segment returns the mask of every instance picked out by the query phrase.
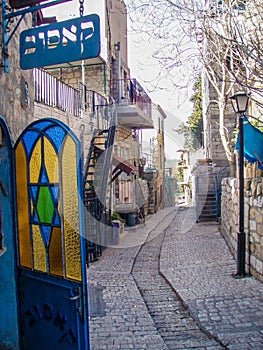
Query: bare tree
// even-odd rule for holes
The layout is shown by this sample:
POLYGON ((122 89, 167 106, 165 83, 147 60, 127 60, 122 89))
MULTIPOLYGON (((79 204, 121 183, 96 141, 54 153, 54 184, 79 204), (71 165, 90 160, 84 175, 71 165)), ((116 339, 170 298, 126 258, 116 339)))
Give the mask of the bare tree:
POLYGON ((228 99, 235 89, 243 88, 255 91, 259 94, 263 94, 262 83, 263 54, 261 42, 262 36, 262 21, 263 5, 261 0, 252 0, 249 5, 245 7, 245 1, 234 0, 218 1, 209 0, 200 5, 200 1, 168 0, 134 0, 129 5, 129 12, 134 24, 134 28, 150 40, 158 42, 158 48, 153 56, 162 66, 161 74, 169 74, 172 78, 175 87, 183 87, 188 84, 192 84, 202 68, 210 84, 216 93, 211 103, 216 103, 218 107, 218 124, 223 147, 231 168, 234 169, 234 162, 233 145, 231 145, 232 133, 226 122, 226 113, 228 106, 228 99), (178 77, 178 71, 188 73, 182 75, 180 81, 178 77))
POLYGON ((153 58, 159 65, 160 69, 156 81, 152 82, 155 87, 160 86, 162 79, 169 75, 169 78, 172 82, 174 87, 181 88, 185 87, 189 82, 193 85, 199 75, 201 67, 198 57, 198 47, 196 44, 196 39, 193 33, 195 25, 195 4, 188 1, 180 0, 176 2, 168 0, 139 0, 131 1, 128 1, 129 14, 133 25, 133 30, 138 33, 137 39, 143 42, 148 41, 155 47, 153 54, 153 58))
POLYGON ((263 68, 263 48, 262 44, 263 36, 263 5, 262 1, 256 0, 252 0, 239 7, 239 16, 232 16, 230 24, 233 40, 233 44, 236 49, 236 55, 244 68, 242 72, 239 76, 236 76, 234 70, 229 70, 235 80, 238 84, 252 93, 252 97, 255 103, 262 108, 263 106, 263 74, 262 76, 263 68))
POLYGON ((210 85, 215 92, 215 98, 210 100, 210 103, 216 103, 218 108, 218 120, 219 132, 224 150, 229 163, 231 176, 235 174, 235 156, 233 150, 233 143, 232 143, 234 124, 229 127, 228 98, 233 93, 236 82, 244 71, 244 67, 237 55, 236 47, 231 27, 232 12, 236 9, 229 4, 214 7, 208 4, 199 20, 200 30, 202 34, 203 38, 202 44, 200 48, 200 55, 204 71, 204 77, 208 79, 210 85))

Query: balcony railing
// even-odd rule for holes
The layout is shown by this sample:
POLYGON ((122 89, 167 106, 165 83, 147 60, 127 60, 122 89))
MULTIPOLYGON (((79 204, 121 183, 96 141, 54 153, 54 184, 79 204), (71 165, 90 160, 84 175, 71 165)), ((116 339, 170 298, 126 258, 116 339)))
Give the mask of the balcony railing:
POLYGON ((58 79, 47 72, 43 70, 39 69, 34 69, 35 97, 35 101, 42 103, 49 106, 54 107, 64 112, 66 112, 78 117, 81 115, 81 95, 79 90, 72 87, 62 82, 58 79))
POLYGON ((148 117, 152 120, 152 106, 150 98, 136 79, 122 79, 120 80, 111 80, 111 94, 117 103, 118 104, 134 104, 138 106, 144 113, 148 117))
POLYGON ((85 87, 87 86, 82 85, 83 87, 82 91, 84 92, 84 103, 85 109, 90 111, 91 112, 96 113, 97 110, 104 106, 108 105, 107 100, 105 97, 98 93, 92 90, 89 90, 85 87))
MULTIPOLYGON (((35 101, 58 109, 64 112, 80 117, 83 110, 92 114, 97 120, 97 128, 103 128, 107 123, 108 115, 107 117, 108 104, 107 99, 98 93, 87 89, 80 84, 80 88, 78 89, 66 84, 44 70, 40 69, 34 69, 35 101)), ((115 80, 111 81, 111 95, 115 101, 120 100, 118 104, 128 105, 133 104, 139 107, 142 112, 150 119, 152 119, 152 111, 151 100, 140 84, 134 79, 126 79, 124 80, 115 80), (120 85, 122 86, 121 91, 121 99, 117 97, 120 96, 120 85)))

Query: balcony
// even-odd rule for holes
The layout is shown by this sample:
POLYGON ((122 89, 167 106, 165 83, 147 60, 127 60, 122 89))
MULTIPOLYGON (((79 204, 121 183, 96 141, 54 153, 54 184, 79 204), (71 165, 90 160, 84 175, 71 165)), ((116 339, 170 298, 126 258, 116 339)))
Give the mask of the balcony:
POLYGON ((108 128, 109 119, 108 106, 106 98, 98 93, 87 89, 85 85, 79 83, 79 88, 77 89, 61 81, 57 78, 53 76, 45 70, 36 68, 33 72, 34 76, 34 90, 35 94, 34 98, 36 102, 46 105, 77 117, 81 117, 83 111, 90 117, 90 121, 93 123, 95 128, 100 129, 104 129, 108 128))
POLYGON ((153 128, 152 113, 152 106, 150 98, 136 79, 124 79, 120 80, 111 80, 111 94, 115 100, 117 105, 118 122, 127 126, 131 128, 144 129, 149 129, 153 128))
POLYGON ((58 79, 47 72, 41 69, 33 69, 34 81, 35 101, 51 107, 56 108, 66 113, 69 113, 79 118, 81 114, 81 98, 80 91, 62 82, 58 79))

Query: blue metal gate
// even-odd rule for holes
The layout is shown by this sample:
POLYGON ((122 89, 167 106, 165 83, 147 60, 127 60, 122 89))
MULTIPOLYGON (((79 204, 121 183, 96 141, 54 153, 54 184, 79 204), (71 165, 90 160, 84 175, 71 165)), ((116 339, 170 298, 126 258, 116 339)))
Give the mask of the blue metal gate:
POLYGON ((18 319, 17 310, 17 293, 16 274, 14 273, 16 270, 16 256, 14 220, 13 203, 13 180, 12 176, 13 172, 12 165, 12 157, 13 147, 8 127, 3 116, 0 115, 0 291, 1 301, 0 324, 0 349, 11 349, 15 350, 19 349, 18 319))
POLYGON ((21 347, 26 350, 57 349, 89 349, 86 268, 85 247, 83 233, 83 221, 81 181, 81 167, 79 142, 73 133, 62 123, 53 119, 43 119, 29 125, 18 139, 14 147, 15 195, 17 234, 19 301, 19 312, 21 332, 21 347))

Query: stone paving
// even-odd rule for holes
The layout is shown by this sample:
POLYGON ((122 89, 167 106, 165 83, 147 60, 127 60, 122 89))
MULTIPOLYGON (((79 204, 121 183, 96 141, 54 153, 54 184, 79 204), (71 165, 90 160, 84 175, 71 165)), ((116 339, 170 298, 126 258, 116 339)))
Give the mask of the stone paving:
POLYGON ((160 274, 160 261, 159 257, 165 235, 165 231, 160 233, 158 225, 154 230, 150 232, 146 242, 139 251, 135 259, 132 271, 132 274, 143 299, 158 331, 168 348, 172 350, 179 349, 222 349, 220 342, 201 330, 191 316, 188 310, 183 304, 180 298, 171 286, 169 282, 160 274))
MULTIPOLYGON (((244 349, 263 349, 263 284, 251 277, 243 279, 236 280, 230 275, 236 270, 236 264, 234 260, 218 230, 218 225, 214 223, 195 223, 194 212, 190 209, 178 210, 174 208, 166 208, 149 219, 144 226, 129 229, 118 246, 113 246, 107 249, 100 260, 88 268, 88 284, 101 292, 101 312, 90 316, 90 328, 91 350, 116 349, 147 349, 151 350, 174 349, 244 349), (163 234, 161 241, 156 240, 157 245, 161 246, 159 271, 183 301, 180 305, 186 306, 183 311, 173 300, 175 311, 181 310, 181 320, 196 320, 192 325, 194 329, 208 335, 207 340, 201 344, 187 343, 187 336, 181 335, 179 347, 179 340, 173 345, 166 343, 158 325, 152 316, 145 296, 136 282, 136 264, 140 264, 141 254, 146 247, 145 241, 151 237, 154 246, 154 237, 163 234), (187 309, 188 315, 184 314, 187 309)), ((160 299, 169 292, 165 289, 160 289, 160 299)), ((145 267, 145 276, 149 275, 149 268, 145 267)), ((143 280, 143 271, 139 275, 143 280)))
POLYGON ((240 279, 234 279, 231 274, 236 272, 236 263, 220 233, 216 223, 193 223, 193 214, 189 208, 176 216, 176 227, 171 225, 166 232, 160 259, 161 271, 169 281, 188 307, 191 313, 201 326, 214 336, 220 339, 227 349, 263 349, 263 284, 251 277, 240 279))

